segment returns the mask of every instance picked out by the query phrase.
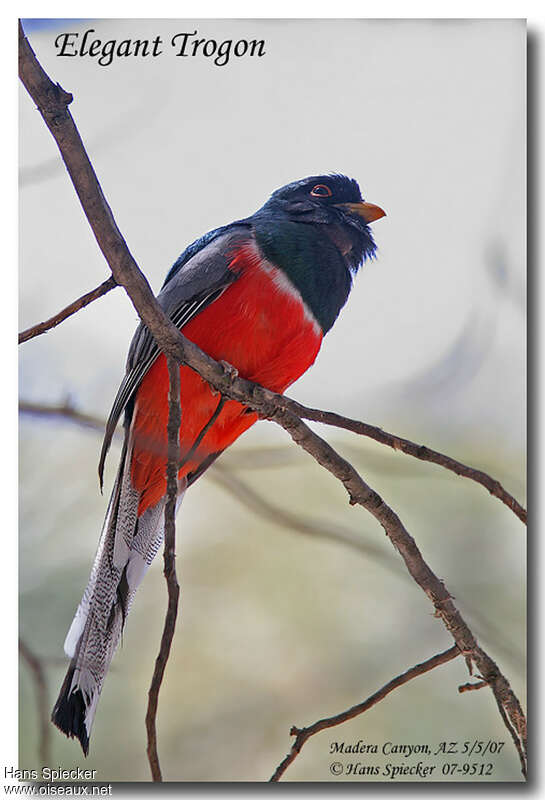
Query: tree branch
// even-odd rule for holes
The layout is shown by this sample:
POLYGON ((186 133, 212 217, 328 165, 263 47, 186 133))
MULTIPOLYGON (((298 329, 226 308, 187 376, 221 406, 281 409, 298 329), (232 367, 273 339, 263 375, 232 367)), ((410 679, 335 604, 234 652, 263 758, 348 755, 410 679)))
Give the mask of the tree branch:
POLYGON ((475 683, 468 682, 459 686, 458 688, 458 692, 461 693, 478 690, 487 686, 486 681, 479 681, 475 683))
POLYGON ((124 286, 136 310, 167 357, 192 368, 220 393, 253 409, 262 417, 274 420, 288 432, 293 440, 343 483, 348 493, 351 504, 359 504, 377 519, 402 557, 410 574, 430 599, 443 622, 468 662, 476 664, 483 678, 491 687, 504 719, 509 722, 516 737, 523 771, 525 775, 526 722, 518 700, 493 660, 479 647, 467 625, 454 605, 447 589, 426 563, 414 541, 395 513, 372 488, 367 485, 352 466, 287 408, 285 399, 262 387, 236 376, 232 368, 216 362, 185 338, 165 315, 153 295, 147 281, 132 257, 109 208, 68 109, 72 96, 53 84, 39 64, 20 27, 20 75, 56 141, 92 230, 118 284, 124 286))
POLYGON ((52 405, 40 403, 35 403, 22 400, 19 403, 19 411, 25 413, 32 415, 66 419, 70 420, 84 427, 103 433, 105 428, 105 420, 99 417, 83 413, 77 410, 68 400, 64 403, 57 405, 52 405))
POLYGON ((47 765, 51 763, 50 744, 50 718, 47 681, 42 661, 19 636, 19 653, 27 665, 31 673, 35 685, 40 734, 39 739, 39 757, 42 765, 47 765))
POLYGON ((303 728, 291 727, 290 736, 295 736, 295 740, 289 753, 279 765, 270 779, 270 782, 278 782, 288 767, 295 759, 308 739, 323 730, 343 723, 363 713, 386 697, 389 693, 415 678, 461 655, 460 651, 455 644, 450 649, 438 654, 424 662, 416 665, 393 679, 364 701, 336 715, 322 719, 307 727, 303 728))
POLYGON ((521 760, 522 773, 526 777, 526 762, 527 736, 526 721, 519 702, 508 682, 490 656, 479 647, 472 633, 455 606, 445 585, 434 573, 423 558, 414 540, 405 528, 397 515, 372 488, 368 486, 354 468, 337 454, 330 445, 311 431, 300 420, 289 415, 282 423, 296 442, 342 482, 349 496, 351 505, 357 504, 367 509, 380 523, 396 549, 402 557, 411 576, 432 601, 436 610, 435 616, 440 618, 470 665, 475 663, 483 678, 491 688, 497 703, 503 710, 503 717, 509 719, 513 727, 510 732, 517 737, 516 744, 521 760))
POLYGON ((95 300, 101 297, 118 285, 112 276, 97 287, 71 303, 55 315, 47 320, 31 327, 20 333, 18 337, 18 343, 20 344, 46 332, 59 324, 63 321, 95 300))
MULTIPOLYGON (((516 718, 514 719, 510 718, 505 705, 499 695, 495 693, 496 704, 503 721, 513 740, 516 749, 518 753, 521 764, 521 770, 524 777, 527 778, 527 745, 526 738, 521 737, 519 729, 520 726, 516 718)), ((526 731, 526 722, 524 719, 524 731, 526 731)))
POLYGON ((167 474, 167 498, 165 510, 164 572, 168 591, 168 604, 159 653, 157 657, 148 697, 148 705, 146 717, 147 743, 147 753, 153 780, 159 783, 162 779, 157 746, 156 719, 159 693, 169 655, 174 634, 178 610, 179 590, 175 564, 175 551, 176 541, 175 520, 176 502, 178 494, 179 433, 181 422, 180 395, 180 372, 178 364, 174 360, 168 359, 169 381, 168 451, 167 474))

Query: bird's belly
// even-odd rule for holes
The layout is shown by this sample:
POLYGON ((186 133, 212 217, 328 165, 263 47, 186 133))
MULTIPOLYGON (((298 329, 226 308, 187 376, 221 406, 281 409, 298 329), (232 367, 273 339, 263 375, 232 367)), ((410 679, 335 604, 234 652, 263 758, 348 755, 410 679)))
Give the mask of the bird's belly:
MULTIPOLYGON (((183 334, 216 360, 223 360, 233 365, 241 376, 281 393, 312 365, 322 342, 322 332, 298 294, 282 275, 269 265, 263 265, 249 248, 239 252, 231 264, 232 269, 239 272, 239 277, 218 299, 182 328, 183 334)), ((145 376, 136 397, 132 425, 134 445, 131 472, 133 485, 141 494, 139 514, 162 498, 166 489, 166 429, 168 418, 168 374, 165 357, 161 355, 145 376)), ((217 408, 220 398, 190 367, 181 367, 181 412, 180 444, 182 460, 192 449, 195 441, 217 408)), ((180 471, 180 477, 194 471, 207 455, 223 450, 257 420, 257 415, 235 401, 226 401, 216 420, 180 471)))

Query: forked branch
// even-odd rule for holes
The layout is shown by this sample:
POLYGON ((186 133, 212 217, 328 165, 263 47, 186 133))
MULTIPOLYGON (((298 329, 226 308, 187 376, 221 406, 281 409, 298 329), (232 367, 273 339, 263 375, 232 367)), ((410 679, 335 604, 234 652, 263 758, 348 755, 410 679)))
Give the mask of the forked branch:
POLYGON ((461 655, 460 651, 455 644, 449 649, 436 655, 424 662, 416 665, 393 679, 364 701, 336 715, 322 719, 305 728, 291 727, 290 736, 296 736, 290 751, 279 765, 270 779, 271 782, 278 782, 288 767, 295 759, 308 739, 321 731, 341 724, 365 712, 386 697, 389 693, 415 678, 461 655))

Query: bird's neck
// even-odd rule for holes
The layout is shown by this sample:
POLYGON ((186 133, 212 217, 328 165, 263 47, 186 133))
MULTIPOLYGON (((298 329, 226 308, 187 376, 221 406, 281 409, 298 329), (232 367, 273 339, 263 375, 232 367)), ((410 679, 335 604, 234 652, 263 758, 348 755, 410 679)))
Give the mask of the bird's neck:
POLYGON ((297 222, 287 219, 264 219, 257 217, 253 223, 254 234, 258 246, 264 258, 283 271, 289 280, 296 288, 320 325, 324 334, 330 329, 347 299, 351 286, 351 274, 342 250, 348 246, 347 238, 343 239, 340 230, 324 230, 340 226, 320 225, 297 222))

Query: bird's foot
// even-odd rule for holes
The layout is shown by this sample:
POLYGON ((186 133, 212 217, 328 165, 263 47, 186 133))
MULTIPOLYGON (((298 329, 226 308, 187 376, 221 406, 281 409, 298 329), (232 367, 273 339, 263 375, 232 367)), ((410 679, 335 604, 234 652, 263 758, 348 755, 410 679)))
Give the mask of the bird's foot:
POLYGON ((231 384, 232 384, 239 374, 237 369, 232 365, 224 360, 220 360, 219 363, 223 366, 226 376, 231 384))

